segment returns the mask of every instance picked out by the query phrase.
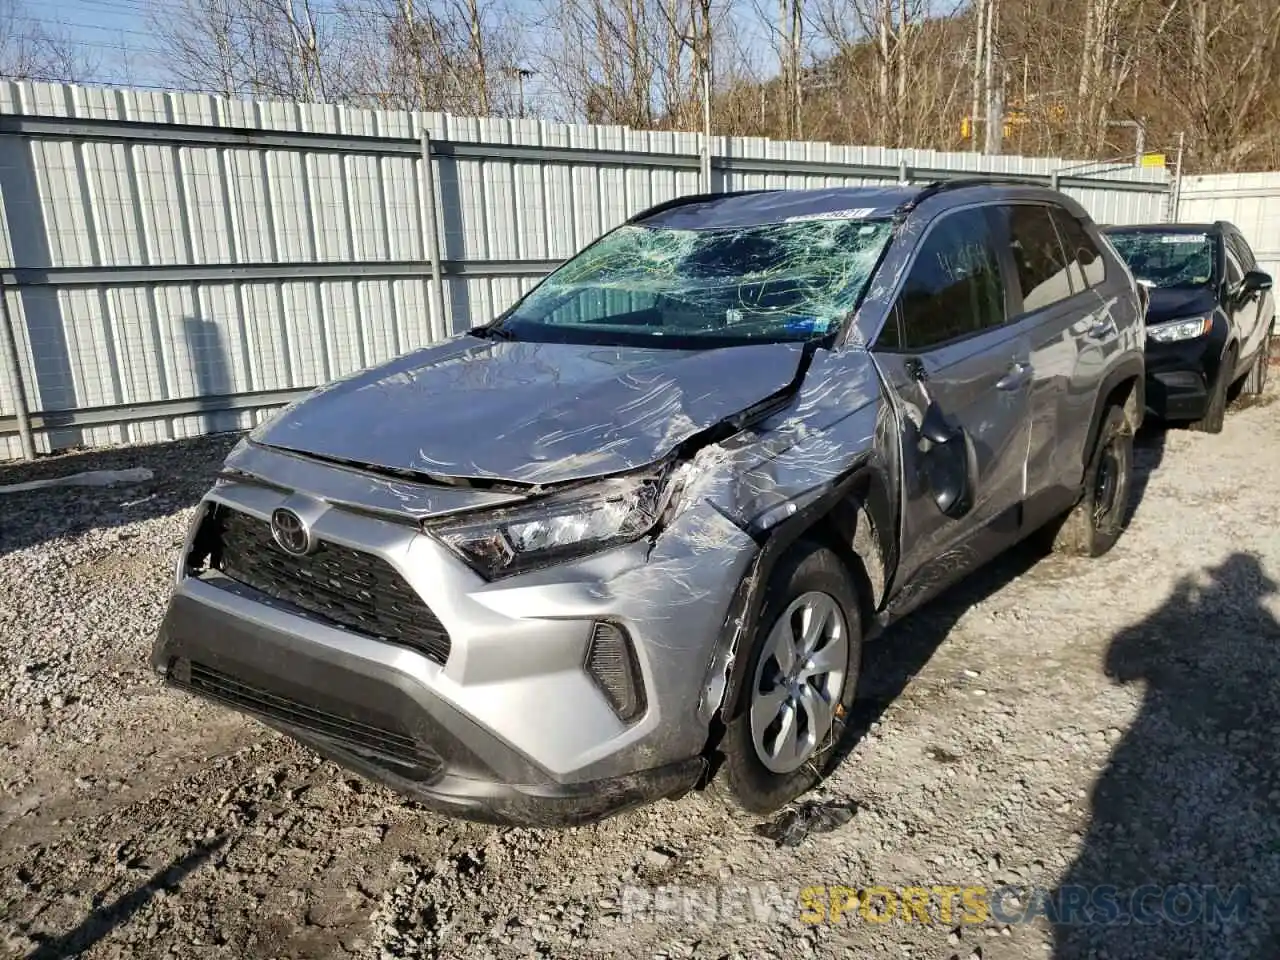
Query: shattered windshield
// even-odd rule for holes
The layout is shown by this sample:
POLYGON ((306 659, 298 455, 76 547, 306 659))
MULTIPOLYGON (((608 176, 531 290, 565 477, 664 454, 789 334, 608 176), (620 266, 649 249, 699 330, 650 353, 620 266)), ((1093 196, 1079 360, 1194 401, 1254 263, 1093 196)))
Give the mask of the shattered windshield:
POLYGON ((520 339, 679 347, 775 341, 801 341, 817 338, 836 328, 859 299, 891 233, 888 220, 814 219, 708 231, 627 225, 616 229, 560 267, 509 312, 500 325, 507 335, 520 339))
POLYGON ((1127 264, 1137 280, 1159 288, 1198 286, 1211 282, 1214 269, 1214 239, 1205 233, 1135 231, 1130 232, 1109 232, 1108 237, 1127 264))

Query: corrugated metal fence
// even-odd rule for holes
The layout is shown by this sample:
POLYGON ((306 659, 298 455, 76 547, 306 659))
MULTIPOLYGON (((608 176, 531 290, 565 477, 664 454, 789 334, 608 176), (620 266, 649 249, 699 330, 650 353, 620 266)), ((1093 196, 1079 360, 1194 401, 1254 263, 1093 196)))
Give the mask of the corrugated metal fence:
POLYGON ((1179 191, 1177 219, 1183 222, 1211 222, 1222 220, 1233 222, 1245 236, 1264 270, 1280 279, 1280 172, 1229 174, 1185 177, 1179 191))
MULTIPOLYGON (((0 459, 21 456, 19 396, 25 398, 36 451, 162 440, 247 426, 300 391, 491 318, 560 260, 646 205, 700 190, 700 135, 542 122, 349 109, 330 106, 229 101, 207 96, 11 83, 0 85, 0 283, 13 348, 0 354, 0 459)), ((1073 194, 1103 223, 1160 219, 1166 214, 1167 176, 1163 169, 1097 168, 1059 161, 718 137, 712 139, 712 190, 817 186, 951 178, 979 169, 1041 178, 1073 194)))

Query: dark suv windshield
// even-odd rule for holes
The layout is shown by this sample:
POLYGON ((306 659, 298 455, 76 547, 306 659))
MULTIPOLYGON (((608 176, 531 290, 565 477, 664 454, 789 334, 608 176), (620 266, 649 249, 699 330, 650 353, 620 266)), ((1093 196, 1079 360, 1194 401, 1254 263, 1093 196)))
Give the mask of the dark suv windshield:
POLYGON ((520 339, 654 346, 691 347, 773 341, 801 341, 817 338, 836 328, 860 297, 890 235, 890 221, 816 218, 732 229, 695 230, 627 225, 614 230, 561 266, 507 314, 500 324, 505 333, 520 339))
POLYGON ((1136 280, 1161 288, 1197 286, 1209 283, 1214 275, 1215 247, 1213 238, 1204 232, 1166 231, 1108 231, 1107 236, 1128 265, 1136 280))

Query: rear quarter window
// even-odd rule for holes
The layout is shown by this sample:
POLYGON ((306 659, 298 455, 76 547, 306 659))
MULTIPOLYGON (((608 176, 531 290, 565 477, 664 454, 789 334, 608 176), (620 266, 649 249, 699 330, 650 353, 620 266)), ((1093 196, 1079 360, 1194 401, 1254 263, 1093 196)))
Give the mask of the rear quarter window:
POLYGON ((1073 280, 1082 289, 1101 284, 1106 278, 1105 260, 1101 251, 1080 222, 1064 209, 1055 207, 1051 211, 1066 253, 1073 280))

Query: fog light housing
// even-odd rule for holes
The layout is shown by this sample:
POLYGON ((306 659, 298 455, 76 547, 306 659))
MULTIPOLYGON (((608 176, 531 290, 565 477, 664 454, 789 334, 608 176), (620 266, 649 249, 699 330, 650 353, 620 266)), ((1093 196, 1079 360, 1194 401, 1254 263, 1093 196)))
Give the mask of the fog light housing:
POLYGON ((646 703, 638 667, 628 633, 620 626, 606 621, 595 623, 586 654, 585 668, 609 702, 615 713, 625 724, 643 713, 646 703))

